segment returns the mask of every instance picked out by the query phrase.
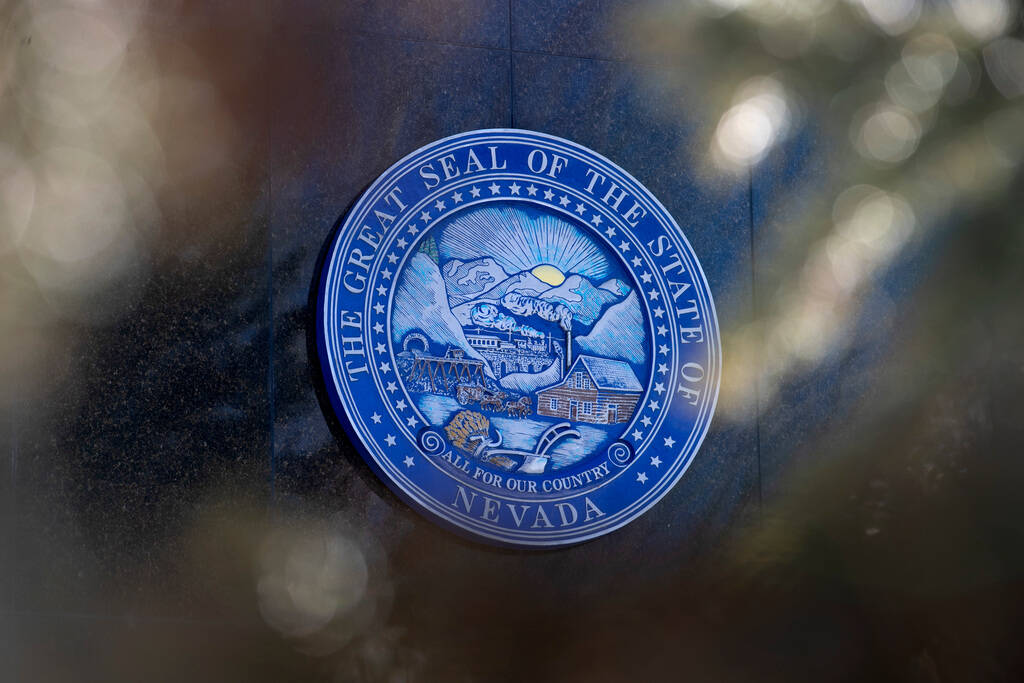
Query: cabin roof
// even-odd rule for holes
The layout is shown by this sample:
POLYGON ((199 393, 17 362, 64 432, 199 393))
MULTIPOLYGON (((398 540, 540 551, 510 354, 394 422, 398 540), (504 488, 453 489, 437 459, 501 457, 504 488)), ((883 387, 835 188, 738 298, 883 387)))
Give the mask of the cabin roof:
POLYGON ((572 373, 582 363, 598 388, 631 391, 642 391, 642 387, 629 365, 621 361, 585 355, 579 355, 566 376, 572 373))

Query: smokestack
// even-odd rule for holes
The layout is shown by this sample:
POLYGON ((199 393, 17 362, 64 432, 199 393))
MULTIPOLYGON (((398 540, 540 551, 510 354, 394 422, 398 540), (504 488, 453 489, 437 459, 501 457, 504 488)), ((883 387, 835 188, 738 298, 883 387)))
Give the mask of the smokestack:
POLYGON ((565 356, 566 360, 565 373, 567 374, 572 363, 571 340, 571 323, 566 330, 566 351, 565 356))

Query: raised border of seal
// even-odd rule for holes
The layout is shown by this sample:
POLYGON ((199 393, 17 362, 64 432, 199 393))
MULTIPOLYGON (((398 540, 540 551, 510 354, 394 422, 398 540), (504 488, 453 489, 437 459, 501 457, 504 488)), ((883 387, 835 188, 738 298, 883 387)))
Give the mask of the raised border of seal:
POLYGON ((335 415, 364 460, 396 494, 431 520, 474 539, 500 545, 523 547, 564 546, 601 536, 638 518, 669 492, 690 465, 707 434, 716 406, 721 372, 721 344, 712 294, 691 245, 669 212, 639 181, 605 157, 573 142, 547 134, 515 129, 486 129, 457 134, 425 145, 392 165, 365 190, 338 225, 329 242, 316 287, 316 349, 327 393, 335 415), (651 335, 653 359, 637 414, 607 453, 607 477, 598 482, 534 496, 458 479, 438 463, 440 439, 395 381, 394 354, 388 329, 395 280, 421 235, 470 203, 461 204, 471 194, 479 204, 496 201, 533 203, 583 225, 620 257, 640 287, 646 323, 651 335), (474 158, 467 163, 464 155, 468 149, 474 158))

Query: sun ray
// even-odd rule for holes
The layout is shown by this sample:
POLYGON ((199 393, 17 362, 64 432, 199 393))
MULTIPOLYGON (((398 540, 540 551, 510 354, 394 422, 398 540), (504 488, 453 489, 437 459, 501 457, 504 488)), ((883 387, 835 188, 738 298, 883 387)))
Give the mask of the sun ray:
POLYGON ((480 208, 457 216, 441 230, 439 249, 446 258, 470 260, 485 256, 493 257, 508 273, 527 271, 539 265, 551 265, 563 274, 576 273, 595 280, 605 277, 612 269, 606 257, 588 236, 571 223, 556 216, 508 206, 491 206, 480 208))

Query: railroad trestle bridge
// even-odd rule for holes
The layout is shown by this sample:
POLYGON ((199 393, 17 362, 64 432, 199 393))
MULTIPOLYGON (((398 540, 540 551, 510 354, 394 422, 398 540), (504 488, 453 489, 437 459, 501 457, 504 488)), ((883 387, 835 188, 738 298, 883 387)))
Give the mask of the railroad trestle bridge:
POLYGON ((437 392, 439 382, 443 384, 445 392, 461 384, 472 384, 485 385, 484 370, 484 364, 481 360, 465 358, 461 350, 449 350, 444 357, 426 356, 418 355, 415 359, 409 375, 410 381, 425 377, 429 379, 431 392, 437 392))

